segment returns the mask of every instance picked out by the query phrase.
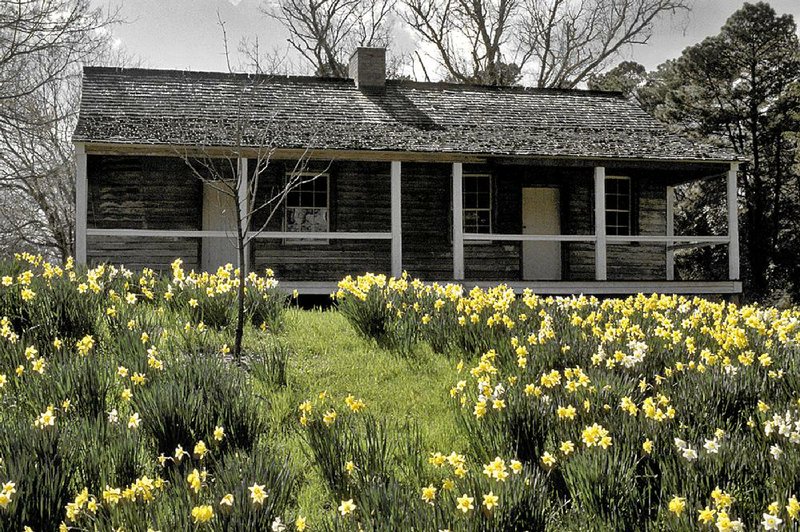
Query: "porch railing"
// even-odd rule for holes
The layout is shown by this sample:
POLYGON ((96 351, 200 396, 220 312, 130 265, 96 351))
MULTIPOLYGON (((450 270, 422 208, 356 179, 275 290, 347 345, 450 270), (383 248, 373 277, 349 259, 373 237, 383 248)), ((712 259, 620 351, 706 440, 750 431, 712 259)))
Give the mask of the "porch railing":
POLYGON ((670 281, 674 280, 674 251, 678 249, 719 245, 728 245, 729 268, 728 277, 730 281, 738 281, 740 276, 739 256, 738 203, 737 181, 738 163, 732 163, 726 177, 727 182, 726 193, 728 216, 728 234, 719 236, 706 235, 700 236, 674 236, 674 189, 670 185, 666 191, 666 235, 606 235, 605 183, 606 179, 605 167, 594 167, 594 221, 595 233, 591 235, 538 235, 516 234, 464 234, 461 214, 462 206, 463 168, 461 163, 453 163, 453 257, 453 271, 455 280, 464 280, 464 241, 510 241, 593 242, 595 246, 595 280, 600 281, 607 281, 607 245, 622 243, 660 243, 665 245, 666 261, 666 280, 670 281))

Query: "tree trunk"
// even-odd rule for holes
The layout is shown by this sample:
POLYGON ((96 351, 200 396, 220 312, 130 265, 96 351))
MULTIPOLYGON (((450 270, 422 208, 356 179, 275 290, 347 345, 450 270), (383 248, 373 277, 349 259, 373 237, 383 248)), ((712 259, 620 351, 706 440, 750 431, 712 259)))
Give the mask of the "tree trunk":
POLYGON ((234 350, 234 358, 239 365, 241 362, 241 354, 245 316, 245 283, 246 279, 245 262, 246 233, 243 227, 242 206, 238 196, 239 185, 237 181, 237 197, 235 203, 237 239, 238 269, 239 272, 238 277, 239 283, 237 291, 237 317, 235 333, 234 350))
POLYGON ((239 280, 239 284, 237 292, 237 321, 235 333, 234 356, 237 363, 241 363, 241 352, 243 335, 245 312, 245 283, 246 279, 245 264, 245 252, 244 239, 240 228, 238 232, 239 240, 238 244, 239 280))

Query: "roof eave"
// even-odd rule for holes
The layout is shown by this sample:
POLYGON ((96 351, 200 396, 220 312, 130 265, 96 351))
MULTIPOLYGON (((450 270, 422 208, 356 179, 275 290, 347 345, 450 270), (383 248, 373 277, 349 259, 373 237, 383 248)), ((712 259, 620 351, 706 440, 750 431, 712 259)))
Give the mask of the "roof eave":
MULTIPOLYGON (((600 156, 547 154, 533 154, 490 152, 420 151, 403 151, 388 149, 335 149, 317 148, 311 149, 289 148, 276 148, 273 155, 274 158, 295 158, 306 155, 310 157, 361 160, 388 160, 417 161, 421 160, 445 162, 482 162, 494 158, 512 158, 538 160, 566 160, 586 162, 599 161, 622 163, 640 162, 651 163, 722 164, 744 163, 748 160, 740 157, 718 157, 697 158, 685 157, 600 156)), ((99 141, 73 136, 73 143, 84 145, 88 154, 127 154, 150 155, 171 155, 178 156, 186 154, 220 157, 236 156, 255 157, 265 153, 265 148, 188 145, 99 141)))

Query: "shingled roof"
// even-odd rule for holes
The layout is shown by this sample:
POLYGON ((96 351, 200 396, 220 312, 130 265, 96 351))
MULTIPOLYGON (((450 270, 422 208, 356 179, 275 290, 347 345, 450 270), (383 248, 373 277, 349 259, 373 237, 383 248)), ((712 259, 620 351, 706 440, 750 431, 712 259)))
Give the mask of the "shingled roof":
POLYGON ((350 79, 262 76, 237 74, 96 67, 85 67, 79 119, 72 139, 77 142, 147 145, 196 145, 230 147, 269 143, 278 148, 459 153, 463 154, 632 159, 733 161, 736 156, 724 149, 702 144, 671 132, 636 105, 619 94, 587 91, 489 87, 387 80, 385 89, 358 89, 350 79), (237 140, 243 130, 244 141, 237 140))

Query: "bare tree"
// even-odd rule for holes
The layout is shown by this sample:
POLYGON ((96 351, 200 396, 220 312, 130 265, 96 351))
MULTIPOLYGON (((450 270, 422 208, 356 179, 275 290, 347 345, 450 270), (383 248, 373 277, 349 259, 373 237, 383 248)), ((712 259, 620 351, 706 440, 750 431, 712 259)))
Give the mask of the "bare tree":
POLYGON ((288 54, 288 50, 281 50, 274 48, 263 50, 261 46, 260 41, 257 36, 253 38, 244 38, 239 42, 238 50, 240 61, 237 70, 245 72, 251 72, 257 74, 289 75, 295 72, 296 68, 288 54))
POLYGON ((347 77, 349 55, 359 46, 388 46, 391 26, 390 16, 396 0, 272 0, 262 4, 262 11, 268 16, 280 22, 289 32, 289 44, 309 62, 318 76, 347 77))
MULTIPOLYGON (((280 144, 283 132, 276 118, 278 111, 266 116, 256 110, 260 107, 260 87, 271 82, 270 76, 257 73, 249 77, 250 82, 242 84, 236 98, 236 106, 232 115, 203 125, 199 130, 204 136, 199 140, 195 138, 196 130, 183 132, 186 140, 178 154, 188 166, 195 177, 229 199, 229 204, 233 205, 232 227, 226 228, 237 254, 238 280, 236 322, 233 355, 240 362, 245 318, 245 287, 247 276, 247 248, 265 230, 284 206, 288 194, 302 185, 315 180, 326 172, 328 168, 316 173, 307 172, 310 150, 304 150, 279 186, 264 194, 260 193, 262 176, 266 173, 280 144), (248 161, 246 167, 241 164, 242 160, 248 161)), ((219 18, 228 69, 232 72, 225 23, 219 18)), ((260 58, 256 45, 256 54, 251 60, 260 58)), ((274 51, 270 57, 280 57, 274 51)))
POLYGON ((520 0, 404 0, 405 9, 401 11, 401 17, 424 42, 435 49, 435 58, 445 70, 447 79, 455 82, 511 85, 519 80, 525 60, 524 54, 520 61, 514 58, 512 33, 514 22, 519 15, 520 0))
POLYGON ((516 83, 526 74, 532 75, 537 86, 573 88, 603 69, 626 46, 646 43, 650 37, 654 21, 660 16, 688 8, 689 0, 405 0, 401 16, 423 42, 433 49, 433 58, 444 68, 447 78, 456 82, 507 85, 516 83))
MULTIPOLYGON (((294 162, 281 185, 265 193, 261 192, 261 179, 271 164, 280 139, 278 128, 271 119, 254 120, 251 113, 252 105, 247 95, 253 87, 244 89, 238 102, 233 125, 225 120, 209 125, 206 129, 214 132, 206 141, 186 145, 179 154, 191 170, 195 177, 229 199, 233 207, 231 227, 227 229, 229 240, 236 249, 237 257, 238 281, 236 321, 233 355, 236 360, 240 360, 246 311, 245 302, 246 267, 247 263, 246 251, 254 240, 263 233, 283 207, 288 194, 302 185, 315 180, 326 172, 327 168, 317 172, 308 172, 310 150, 305 150, 294 162), (221 131, 226 136, 232 133, 231 146, 221 152, 215 144, 221 131), (247 159, 246 173, 240 163, 241 159, 247 159)), ((268 78, 262 77, 260 82, 267 82, 268 78)))
POLYGON ((109 27, 118 21, 117 13, 95 9, 87 0, 8 0, 0 3, 0 252, 7 255, 19 249, 43 253, 52 258, 64 260, 71 253, 74 229, 74 157, 70 138, 77 114, 81 63, 89 61, 98 61, 114 52, 109 27))
POLYGON ((4 0, 0 5, 0 106, 0 113, 5 109, 5 104, 17 98, 31 94, 51 81, 70 77, 74 72, 75 65, 95 56, 104 48, 106 42, 102 37, 104 30, 118 21, 117 12, 109 13, 92 6, 89 0, 4 0))
POLYGON ((654 21, 661 15, 675 13, 679 10, 688 9, 689 0, 524 0, 523 14, 520 18, 520 35, 522 49, 528 50, 534 61, 537 86, 573 88, 593 74, 603 70, 625 46, 646 44, 651 36, 654 21))
POLYGON ((51 80, 31 94, 15 100, 12 110, 17 120, 8 120, 0 129, 0 246, 9 252, 22 249, 43 253, 49 257, 64 261, 71 254, 74 230, 74 155, 70 139, 77 109, 79 80, 74 72, 73 77, 61 80, 51 80))

